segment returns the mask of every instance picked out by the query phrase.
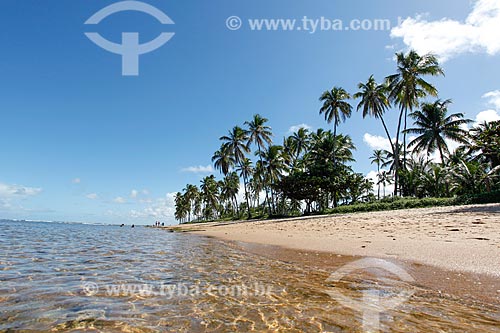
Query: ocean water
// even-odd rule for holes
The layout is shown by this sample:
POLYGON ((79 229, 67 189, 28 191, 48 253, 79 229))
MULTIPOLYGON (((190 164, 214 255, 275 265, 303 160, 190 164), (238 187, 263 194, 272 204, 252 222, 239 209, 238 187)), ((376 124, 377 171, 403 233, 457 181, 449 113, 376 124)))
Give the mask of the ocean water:
POLYGON ((292 332, 426 332, 500 332, 500 313, 497 304, 483 304, 432 292, 415 285, 398 283, 388 276, 381 281, 373 281, 366 275, 358 275, 335 282, 327 281, 328 272, 318 271, 248 253, 219 241, 187 234, 175 234, 149 228, 94 225, 16 222, 0 222, 0 332, 292 332), (400 294, 402 290, 411 292, 402 302, 393 308, 385 308, 380 299, 400 294), (327 293, 333 288, 357 305, 352 307, 327 293), (376 302, 366 307, 360 304, 371 301, 365 297, 369 295, 377 295, 376 302))

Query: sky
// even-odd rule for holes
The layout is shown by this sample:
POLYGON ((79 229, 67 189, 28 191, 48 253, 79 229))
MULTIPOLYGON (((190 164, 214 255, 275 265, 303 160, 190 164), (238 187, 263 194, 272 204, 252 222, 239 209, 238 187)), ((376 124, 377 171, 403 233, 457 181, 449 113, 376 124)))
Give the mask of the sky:
MULTIPOLYGON (((0 15, 0 40, 2 47, 0 66, 0 218, 57 221, 150 224, 157 220, 173 224, 173 195, 190 183, 198 184, 201 178, 212 173, 211 156, 220 145, 218 138, 258 113, 268 118, 277 144, 298 127, 331 128, 319 114, 321 92, 338 85, 355 94, 359 82, 366 81, 372 73, 379 81, 395 71, 394 53, 414 49, 421 53, 434 52, 439 58, 447 76, 429 80, 437 86, 441 98, 454 100, 450 112, 460 112, 478 122, 500 119, 500 0, 421 0, 417 1, 265 0, 148 0, 144 1, 167 15, 175 24, 164 25, 156 18, 142 12, 128 10, 111 14, 96 25, 83 24, 96 12, 119 1, 97 0, 3 0, 0 15), (139 57, 139 76, 122 76, 122 56, 106 51, 87 38, 85 32, 97 32, 105 39, 120 45, 123 32, 138 32, 141 45, 166 32, 175 34, 165 45, 139 57), (263 19, 297 20, 293 30, 256 28, 255 23, 263 19), (362 30, 351 28, 353 20, 374 26, 377 20, 388 20, 392 26, 383 29, 362 30), (342 29, 328 29, 328 23, 343 21, 342 29)), ((355 113, 338 130, 352 137, 356 146, 354 171, 373 176, 375 166, 368 161, 373 149, 387 147, 383 129, 376 119, 362 119, 361 113, 355 113)), ((389 110, 386 117, 393 134, 398 111, 389 110)))

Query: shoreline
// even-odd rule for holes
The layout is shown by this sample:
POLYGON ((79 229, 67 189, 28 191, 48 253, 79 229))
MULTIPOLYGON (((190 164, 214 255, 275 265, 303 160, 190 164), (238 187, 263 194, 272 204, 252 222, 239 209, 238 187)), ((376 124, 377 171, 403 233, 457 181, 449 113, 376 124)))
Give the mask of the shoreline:
POLYGON ((216 222, 175 226, 166 229, 184 232, 189 232, 230 241, 235 241, 265 245, 274 245, 297 250, 327 252, 336 254, 365 257, 367 256, 416 262, 449 270, 490 275, 500 277, 500 204, 424 208, 404 210, 293 218, 286 219, 226 222, 216 222))
MULTIPOLYGON (((466 273, 448 270, 415 262, 385 258, 387 262, 397 265, 410 275, 415 280, 413 286, 424 292, 428 291, 438 293, 441 297, 458 298, 464 302, 488 304, 496 309, 500 303, 500 279, 491 275, 476 273, 466 273)), ((370 257, 366 257, 343 255, 328 252, 308 251, 286 248, 279 246, 240 242, 217 239, 229 246, 251 254, 266 258, 300 266, 311 272, 322 272, 328 275, 333 273, 343 266, 361 259, 370 257)), ((210 236, 201 236, 211 238, 210 236)))
POLYGON ((239 247, 246 251, 280 260, 318 268, 334 269, 344 262, 366 257, 381 258, 398 264, 416 275, 418 283, 435 290, 442 290, 450 294, 466 296, 474 295, 478 298, 492 303, 500 301, 500 204, 442 207, 323 216, 293 218, 276 220, 242 221, 183 225, 164 229, 197 234, 222 240, 239 247))

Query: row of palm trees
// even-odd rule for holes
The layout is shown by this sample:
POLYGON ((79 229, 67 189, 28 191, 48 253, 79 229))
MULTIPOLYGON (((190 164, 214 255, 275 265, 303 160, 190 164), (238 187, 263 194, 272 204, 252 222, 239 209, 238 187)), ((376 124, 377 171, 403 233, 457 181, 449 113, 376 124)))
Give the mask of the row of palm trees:
MULTIPOLYGON (((444 71, 439 65, 437 58, 431 54, 420 56, 417 52, 412 50, 408 54, 400 53, 396 54, 397 64, 397 70, 395 74, 387 76, 382 84, 377 83, 373 75, 369 77, 366 83, 359 83, 358 87, 359 91, 353 97, 360 100, 356 110, 363 110, 363 118, 370 116, 381 120, 385 132, 390 143, 392 154, 396 156, 400 155, 399 151, 402 147, 404 157, 402 163, 404 168, 406 163, 407 135, 407 124, 408 112, 413 114, 413 110, 419 106, 422 99, 429 96, 437 97, 438 91, 432 84, 425 80, 425 76, 433 76, 444 75, 444 71), (392 106, 399 107, 399 114, 394 142, 383 116, 392 106), (400 138, 403 133, 403 144, 400 146, 400 138), (403 124, 405 129, 400 130, 403 124)), ((333 122, 334 134, 340 121, 352 116, 352 107, 348 102, 352 97, 347 91, 340 87, 335 87, 330 91, 324 92, 320 99, 323 103, 320 113, 324 113, 328 123, 333 122)), ((394 174, 395 186, 394 196, 401 192, 399 180, 401 165, 400 161, 396 159, 394 174)))
MULTIPOLYGON (((497 127, 487 128, 478 127, 468 133, 467 126, 471 121, 459 113, 448 115, 450 100, 422 101, 427 97, 437 97, 437 89, 424 78, 445 74, 433 55, 420 56, 413 50, 407 54, 397 53, 397 72, 385 78, 384 83, 378 83, 372 74, 366 82, 358 85, 358 92, 351 96, 344 88, 336 87, 323 93, 320 98, 322 104, 319 113, 324 116, 326 121, 333 124, 333 132, 320 129, 315 132, 302 128, 283 140, 281 145, 273 145, 273 135, 267 119, 257 114, 242 126, 236 126, 220 139, 221 145, 212 158, 215 167, 224 177, 218 182, 213 175, 203 178, 200 187, 189 185, 176 196, 176 218, 182 222, 223 218, 245 218, 279 215, 287 215, 322 211, 338 205, 375 200, 371 182, 352 170, 354 144, 348 135, 337 134, 338 126, 352 115, 353 107, 350 102, 353 98, 358 100, 357 110, 362 112, 363 118, 372 117, 380 120, 390 145, 389 151, 376 151, 371 160, 377 165, 378 181, 377 198, 381 197, 380 188, 384 188, 394 182, 394 196, 447 196, 461 194, 470 190, 456 185, 458 177, 451 179, 447 177, 443 191, 416 191, 425 183, 422 179, 436 177, 441 173, 456 174, 482 169, 482 184, 486 178, 490 191, 500 162, 499 149, 491 151, 490 146, 495 144, 485 133, 498 137, 497 127), (394 138, 383 116, 393 108, 399 112, 394 138), (459 163, 457 153, 451 153, 446 140, 454 141, 465 145, 456 152, 463 152, 459 163), (429 162, 429 155, 438 152, 441 163, 429 162), (407 144, 407 134, 417 135, 415 139, 407 144), (408 118, 414 119, 414 127, 408 128, 408 118), (243 186, 243 198, 238 194, 243 186), (478 156, 483 156, 483 161, 478 161, 478 156), (489 160, 484 160, 484 156, 489 156, 489 160)), ((480 185, 477 190, 485 190, 480 185)))
MULTIPOLYGON (((421 114, 415 112, 416 122, 423 126, 418 131, 422 134, 408 145, 416 147, 412 151, 408 150, 407 166, 401 173, 401 179, 406 188, 404 195, 412 197, 447 197, 490 193, 495 190, 500 190, 500 122, 482 123, 464 134, 468 140, 451 153, 444 139, 451 137, 446 135, 452 127, 452 136, 457 135, 455 127, 450 125, 454 121, 446 122, 440 126, 440 122, 421 123, 421 114), (434 161, 427 156, 436 151, 439 151, 440 161, 434 161), (425 151, 427 155, 421 152, 425 151)), ((394 161, 389 151, 383 150, 375 150, 370 158, 373 164, 377 164, 378 176, 378 196, 380 199, 380 188, 392 184, 393 179, 394 161), (381 170, 388 167, 389 171, 381 170)))
POLYGON ((213 175, 203 178, 199 189, 194 185, 187 185, 185 189, 176 195, 176 219, 185 222, 196 220, 210 220, 218 218, 234 218, 299 214, 303 208, 300 198, 294 198, 288 182, 290 178, 298 173, 312 170, 325 181, 322 191, 321 199, 308 200, 304 210, 311 211, 320 210, 337 205, 339 200, 346 202, 354 202, 370 196, 373 185, 360 174, 355 174, 347 164, 354 162, 353 153, 355 147, 350 137, 345 135, 335 135, 330 131, 320 129, 315 132, 302 128, 283 140, 282 146, 273 144, 271 128, 267 124, 269 120, 256 113, 250 121, 245 122, 243 127, 236 126, 220 139, 221 145, 212 158, 213 165, 224 176, 218 182, 213 175), (335 185, 330 184, 331 192, 325 189, 337 173, 342 176, 335 185), (254 160, 250 159, 251 154, 255 156, 254 160), (241 186, 243 194, 239 195, 241 186))

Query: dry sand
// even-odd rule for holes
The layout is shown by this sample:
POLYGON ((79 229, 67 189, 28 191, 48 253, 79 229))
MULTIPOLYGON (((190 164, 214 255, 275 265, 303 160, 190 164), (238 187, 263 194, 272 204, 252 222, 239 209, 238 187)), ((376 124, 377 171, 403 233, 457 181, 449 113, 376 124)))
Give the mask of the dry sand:
POLYGON ((496 278, 500 277, 500 203, 491 205, 444 207, 381 212, 362 213, 277 220, 227 223, 212 223, 182 226, 188 230, 203 235, 231 241, 280 246, 286 248, 307 251, 319 251, 351 256, 365 256, 395 259, 401 261, 409 261, 455 271, 489 275, 496 278))

